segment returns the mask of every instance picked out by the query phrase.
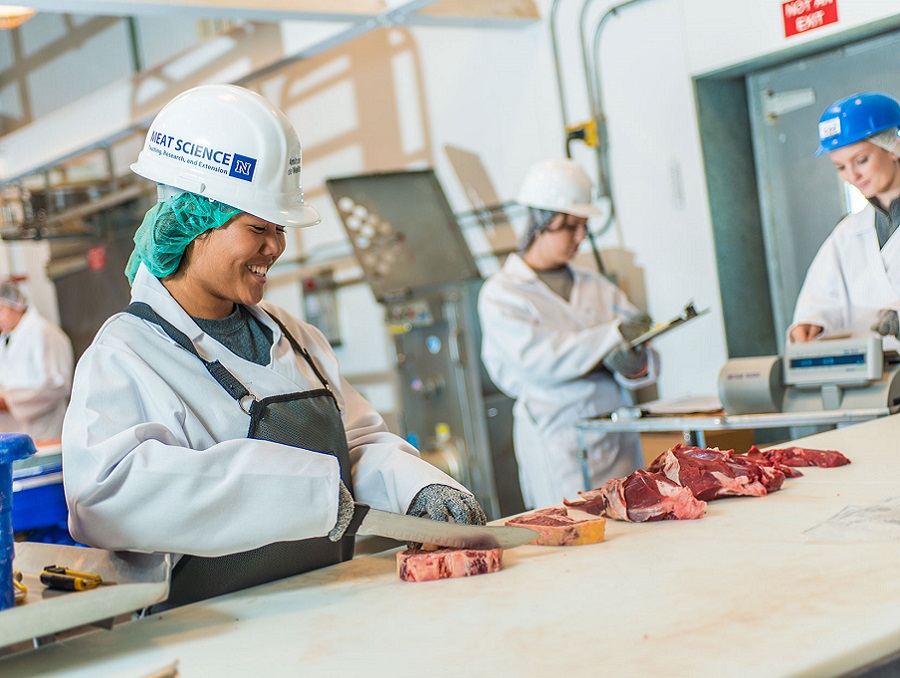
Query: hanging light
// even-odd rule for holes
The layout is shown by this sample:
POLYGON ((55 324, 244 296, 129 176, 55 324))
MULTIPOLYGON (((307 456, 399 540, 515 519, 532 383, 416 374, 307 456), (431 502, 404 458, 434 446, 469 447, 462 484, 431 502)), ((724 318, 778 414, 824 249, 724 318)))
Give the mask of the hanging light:
POLYGON ((0 5, 0 29, 12 29, 19 26, 36 14, 36 11, 28 7, 20 6, 12 6, 0 5))

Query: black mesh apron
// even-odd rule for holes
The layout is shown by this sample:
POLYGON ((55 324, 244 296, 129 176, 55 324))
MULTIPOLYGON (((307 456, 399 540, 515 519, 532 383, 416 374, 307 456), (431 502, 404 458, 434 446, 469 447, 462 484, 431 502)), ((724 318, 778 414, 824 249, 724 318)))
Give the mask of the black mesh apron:
MULTIPOLYGON (((214 379, 250 414, 251 421, 247 437, 275 442, 335 456, 339 461, 342 481, 352 491, 348 448, 339 406, 327 382, 306 350, 301 347, 278 319, 271 315, 295 351, 303 356, 325 388, 272 396, 259 400, 218 361, 208 362, 200 356, 187 336, 159 315, 147 304, 136 302, 127 306, 126 311, 160 326, 166 334, 201 361, 214 379)), ((346 537, 337 543, 323 537, 286 542, 279 542, 248 551, 217 557, 183 555, 173 569, 168 599, 150 610, 155 612, 313 570, 353 558, 354 537, 346 537)))

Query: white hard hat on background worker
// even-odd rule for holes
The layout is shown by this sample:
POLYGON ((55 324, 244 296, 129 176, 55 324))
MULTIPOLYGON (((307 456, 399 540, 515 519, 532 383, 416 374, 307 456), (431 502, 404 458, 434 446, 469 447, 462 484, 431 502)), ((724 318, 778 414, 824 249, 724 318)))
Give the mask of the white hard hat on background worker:
POLYGON ((550 159, 536 163, 526 173, 517 200, 528 208, 528 224, 518 253, 509 254, 501 270, 489 277, 479 293, 478 309, 482 327, 482 356, 486 369, 498 388, 517 401, 514 406, 514 445, 523 497, 528 508, 549 506, 575 496, 578 490, 593 489, 612 477, 626 476, 640 464, 637 434, 587 434, 585 441, 590 489, 584 486, 575 421, 604 414, 630 402, 626 392, 654 382, 656 375, 656 354, 621 347, 624 338, 632 339, 650 327, 651 319, 631 305, 624 292, 598 273, 569 265, 586 235, 587 218, 604 214, 592 201, 592 182, 582 167, 571 159, 550 159))
POLYGON ((257 93, 227 84, 193 88, 169 102, 154 120, 133 171, 159 184, 159 202, 143 218, 126 271, 132 286, 132 305, 106 322, 79 363, 63 433, 63 453, 71 534, 79 541, 99 548, 172 554, 174 563, 167 608, 337 563, 352 556, 354 537, 345 533, 353 515, 354 497, 376 508, 435 519, 485 523, 484 511, 462 485, 420 458, 414 448, 388 430, 382 417, 342 376, 334 351, 320 331, 262 298, 270 269, 285 250, 285 227, 315 225, 320 216, 302 197, 300 141, 285 115, 257 93))
POLYGON ((65 411, 69 400, 74 364, 73 348, 70 339, 59 327, 42 317, 37 311, 29 306, 25 296, 17 284, 5 281, 0 283, 0 432, 27 434, 37 441, 55 441, 60 438, 65 411))
POLYGON ((547 159, 531 166, 522 183, 517 198, 518 203, 529 207, 574 215, 588 218, 601 215, 605 213, 592 202, 593 185, 590 178, 580 164, 570 159, 547 159))
POLYGON ((900 219, 900 101, 884 93, 867 91, 838 100, 824 111, 818 123, 819 145, 815 155, 828 154, 842 180, 856 187, 869 202, 861 211, 845 216, 821 246, 809 269, 798 297, 788 338, 795 343, 841 334, 870 335, 874 332, 883 336, 885 349, 900 349, 898 312, 900 301, 900 236, 896 233, 900 219))

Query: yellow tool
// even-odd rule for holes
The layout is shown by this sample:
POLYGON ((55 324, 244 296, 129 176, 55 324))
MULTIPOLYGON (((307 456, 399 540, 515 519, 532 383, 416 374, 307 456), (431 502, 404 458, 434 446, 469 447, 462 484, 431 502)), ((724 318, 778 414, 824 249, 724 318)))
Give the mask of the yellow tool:
POLYGON ((28 591, 27 587, 22 583, 23 576, 20 571, 13 571, 13 576, 14 596, 16 604, 23 602, 27 596, 28 591))
POLYGON ((49 588, 54 589, 72 591, 81 591, 95 588, 103 584, 101 576, 94 574, 74 571, 62 566, 51 565, 45 567, 40 576, 40 581, 49 588))
POLYGON ((597 124, 596 120, 591 120, 586 122, 568 126, 565 127, 567 141, 579 139, 583 141, 587 147, 597 147, 599 143, 599 137, 597 124))

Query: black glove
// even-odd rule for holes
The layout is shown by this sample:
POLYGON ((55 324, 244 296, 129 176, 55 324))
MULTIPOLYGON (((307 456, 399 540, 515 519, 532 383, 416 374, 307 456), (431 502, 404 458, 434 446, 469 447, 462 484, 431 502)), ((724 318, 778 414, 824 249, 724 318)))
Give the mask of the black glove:
MULTIPOLYGON (((407 515, 418 517, 424 517, 443 522, 454 522, 462 524, 485 525, 487 521, 486 515, 474 496, 447 486, 438 484, 433 484, 425 487, 416 494, 407 511, 407 515)), ((422 544, 408 543, 408 549, 420 548, 422 544)))
POLYGON ((631 348, 628 344, 624 344, 609 353, 602 361, 603 365, 612 372, 616 372, 626 377, 641 372, 644 368, 647 362, 647 354, 643 344, 635 348, 631 348))
POLYGON ((647 313, 640 312, 623 320, 618 327, 620 333, 626 341, 630 342, 650 330, 653 325, 652 319, 647 313))
POLYGON ((343 482, 340 482, 339 491, 339 506, 336 524, 328 534, 328 538, 333 542, 339 541, 343 536, 353 517, 355 505, 353 497, 343 482))
POLYGON ((900 320, 897 311, 892 309, 880 309, 878 319, 870 328, 882 336, 892 336, 900 338, 900 320))

